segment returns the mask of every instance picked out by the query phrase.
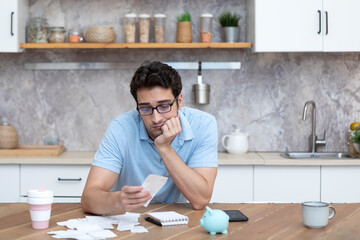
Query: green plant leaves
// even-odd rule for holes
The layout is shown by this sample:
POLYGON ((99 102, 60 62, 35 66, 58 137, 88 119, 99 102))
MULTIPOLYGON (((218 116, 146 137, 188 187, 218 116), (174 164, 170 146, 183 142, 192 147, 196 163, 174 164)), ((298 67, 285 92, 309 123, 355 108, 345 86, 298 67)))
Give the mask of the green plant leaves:
POLYGON ((224 12, 219 18, 219 23, 220 23, 222 27, 238 27, 238 23, 241 17, 238 14, 234 13, 232 15, 232 13, 228 11, 229 12, 224 12))

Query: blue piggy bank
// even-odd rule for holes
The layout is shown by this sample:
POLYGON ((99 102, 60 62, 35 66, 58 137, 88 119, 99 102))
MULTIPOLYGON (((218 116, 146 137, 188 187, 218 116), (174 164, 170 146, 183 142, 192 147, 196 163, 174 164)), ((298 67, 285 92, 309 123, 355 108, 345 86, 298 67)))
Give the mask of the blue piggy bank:
POLYGON ((227 234, 227 229, 229 222, 229 217, 224 211, 220 210, 214 210, 206 206, 206 211, 200 220, 200 225, 207 231, 212 235, 214 235, 217 233, 227 234))

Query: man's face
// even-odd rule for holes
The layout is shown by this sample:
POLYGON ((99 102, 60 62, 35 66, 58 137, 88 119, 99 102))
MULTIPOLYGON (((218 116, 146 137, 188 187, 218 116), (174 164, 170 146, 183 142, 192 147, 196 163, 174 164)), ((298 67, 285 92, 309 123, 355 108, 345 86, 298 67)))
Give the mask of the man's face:
MULTIPOLYGON (((148 134, 152 140, 153 140, 163 133, 161 128, 166 121, 174 117, 178 117, 178 112, 182 107, 182 93, 177 97, 178 106, 175 101, 171 108, 170 112, 161 114, 155 109, 153 109, 153 114, 146 116, 141 116, 145 126, 148 134)), ((175 96, 172 93, 171 88, 168 89, 160 87, 155 87, 153 88, 149 88, 139 89, 137 92, 138 108, 149 107, 155 107, 166 104, 171 104, 175 100, 175 96)))

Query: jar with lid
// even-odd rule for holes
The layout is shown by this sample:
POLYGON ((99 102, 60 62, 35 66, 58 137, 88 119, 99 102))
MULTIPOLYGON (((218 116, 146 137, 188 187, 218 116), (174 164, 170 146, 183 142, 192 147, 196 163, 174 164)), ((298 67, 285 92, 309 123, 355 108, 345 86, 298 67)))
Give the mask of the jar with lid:
POLYGON ((48 39, 50 43, 64 43, 66 38, 65 35, 65 31, 64 27, 50 27, 50 32, 49 39, 48 39))
POLYGON ((158 43, 164 43, 165 41, 165 23, 166 15, 164 14, 155 14, 154 17, 154 24, 155 42, 158 43))
POLYGON ((139 39, 140 43, 147 43, 149 42, 150 24, 150 15, 146 14, 140 14, 139 17, 139 39))
POLYGON ((130 14, 126 14, 124 19, 125 29, 125 42, 128 43, 135 43, 136 29, 136 23, 137 15, 133 13, 128 13, 130 14))
POLYGON ((70 29, 68 33, 68 42, 71 43, 80 43, 84 41, 83 33, 82 32, 78 30, 70 29))
POLYGON ((212 20, 213 16, 212 14, 204 13, 206 14, 201 14, 200 19, 200 42, 207 43, 211 42, 212 28, 212 20))
POLYGON ((31 18, 28 23, 26 27, 26 42, 29 43, 48 43, 48 25, 47 20, 48 19, 37 16, 38 17, 31 18))

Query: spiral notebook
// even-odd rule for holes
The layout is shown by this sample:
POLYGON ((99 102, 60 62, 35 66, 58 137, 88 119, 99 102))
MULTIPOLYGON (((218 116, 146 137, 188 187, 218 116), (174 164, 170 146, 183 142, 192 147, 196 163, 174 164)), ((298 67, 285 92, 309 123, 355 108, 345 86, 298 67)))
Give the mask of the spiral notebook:
POLYGON ((159 226, 166 226, 177 225, 188 224, 189 220, 187 216, 180 214, 174 211, 166 211, 164 212, 154 212, 146 213, 145 216, 145 220, 146 220, 155 224, 159 226))

